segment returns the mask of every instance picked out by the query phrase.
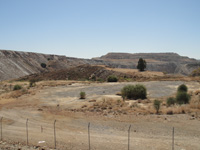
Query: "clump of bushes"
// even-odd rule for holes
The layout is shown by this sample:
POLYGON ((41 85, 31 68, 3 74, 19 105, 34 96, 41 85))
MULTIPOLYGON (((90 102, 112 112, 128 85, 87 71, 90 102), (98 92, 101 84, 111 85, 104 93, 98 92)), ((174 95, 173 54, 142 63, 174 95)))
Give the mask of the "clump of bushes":
POLYGON ((84 92, 80 92, 80 99, 85 99, 86 97, 86 93, 84 92))
POLYGON ((16 84, 13 89, 14 90, 18 90, 22 89, 22 86, 17 84, 16 84))
POLYGON ((169 97, 167 100, 167 106, 170 106, 175 104, 176 103, 176 99, 172 97, 169 97))
POLYGON ((162 102, 158 100, 154 100, 154 103, 153 103, 155 110, 156 108, 156 112, 158 115, 160 107, 161 103, 162 102))
POLYGON ((117 82, 118 80, 118 78, 117 77, 112 75, 113 76, 109 76, 107 79, 107 82, 117 82))
POLYGON ((123 99, 145 99, 147 94, 147 91, 145 86, 138 84, 134 85, 128 85, 124 87, 123 88, 121 91, 121 92, 123 99))
POLYGON ((181 105, 184 104, 188 104, 190 100, 191 97, 190 96, 187 92, 188 90, 187 86, 184 84, 183 84, 179 86, 177 90, 176 98, 171 97, 167 99, 167 105, 170 106, 176 104, 176 103, 181 105))
POLYGON ((44 68, 46 68, 46 64, 45 63, 41 63, 41 67, 44 68))

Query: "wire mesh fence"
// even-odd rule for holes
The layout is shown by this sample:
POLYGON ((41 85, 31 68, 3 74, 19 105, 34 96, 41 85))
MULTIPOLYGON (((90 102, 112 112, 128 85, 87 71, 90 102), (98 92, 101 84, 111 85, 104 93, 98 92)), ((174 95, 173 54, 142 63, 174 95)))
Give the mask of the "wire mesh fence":
MULTIPOLYGON (((131 129, 133 125, 128 125, 126 131, 121 132, 122 134, 119 140, 113 139, 115 137, 115 133, 107 133, 105 137, 103 132, 107 132, 110 130, 106 130, 101 132, 94 132, 98 129, 95 125, 93 126, 90 122, 82 126, 82 128, 77 128, 76 130, 71 126, 67 126, 65 129, 65 123, 58 121, 60 120, 55 120, 51 123, 43 121, 44 122, 33 120, 29 120, 28 118, 23 122, 21 121, 13 123, 8 121, 8 119, 1 117, 0 123, 1 127, 1 141, 7 141, 11 140, 23 143, 28 146, 31 145, 36 145, 42 147, 48 147, 54 149, 76 149, 80 148, 84 150, 95 150, 100 148, 103 149, 111 149, 112 145, 117 146, 117 149, 124 149, 132 150, 137 149, 137 141, 131 133, 131 129)), ((169 128, 171 133, 171 140, 167 139, 170 149, 174 150, 175 140, 174 135, 175 137, 175 131, 174 126, 173 128, 169 128)))

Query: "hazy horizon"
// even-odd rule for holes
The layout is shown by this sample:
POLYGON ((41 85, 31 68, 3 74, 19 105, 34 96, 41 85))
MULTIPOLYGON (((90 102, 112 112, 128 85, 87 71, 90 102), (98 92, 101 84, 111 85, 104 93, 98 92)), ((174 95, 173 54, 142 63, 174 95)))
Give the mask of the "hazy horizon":
MULTIPOLYGON (((95 57, 88 58, 84 58, 73 56, 62 55, 60 54, 61 55, 58 54, 50 53, 36 52, 27 51, 19 50, 20 51, 14 50, 0 49, 0 51, 3 50, 10 51, 23 52, 38 53, 44 54, 47 55, 56 55, 70 57, 78 58, 83 59, 89 59, 101 57, 101 56, 106 55, 109 53, 117 53, 132 54, 147 54, 147 53, 147 52, 141 52, 134 53, 124 52, 109 52, 99 56, 95 57)), ((180 55, 179 53, 171 52, 148 52, 148 53, 149 53, 154 54, 162 53, 165 54, 170 53, 174 53, 184 57, 188 57, 192 59, 200 60, 200 59, 193 58, 188 56, 180 55)))

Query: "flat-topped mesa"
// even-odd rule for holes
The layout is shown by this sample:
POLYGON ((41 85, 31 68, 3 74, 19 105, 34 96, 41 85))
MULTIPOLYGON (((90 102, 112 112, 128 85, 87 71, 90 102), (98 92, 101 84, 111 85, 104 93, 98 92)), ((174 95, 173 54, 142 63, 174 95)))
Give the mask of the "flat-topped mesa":
POLYGON ((194 59, 192 59, 188 57, 184 57, 179 55, 180 54, 174 53, 132 53, 134 54, 130 53, 109 53, 105 55, 104 55, 98 58, 101 59, 105 59, 103 60, 110 59, 137 59, 141 58, 145 59, 149 59, 157 61, 161 61, 176 62, 182 63, 183 62, 196 62, 196 60, 194 59))

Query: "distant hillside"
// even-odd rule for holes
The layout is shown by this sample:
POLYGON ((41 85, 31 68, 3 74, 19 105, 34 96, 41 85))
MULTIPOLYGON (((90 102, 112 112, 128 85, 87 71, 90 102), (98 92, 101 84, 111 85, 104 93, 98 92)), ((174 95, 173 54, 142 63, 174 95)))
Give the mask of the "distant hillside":
POLYGON ((94 65, 104 65, 112 67, 121 68, 136 68, 138 59, 141 57, 147 60, 147 69, 151 71, 159 71, 169 73, 181 74, 186 75, 190 74, 193 70, 199 67, 199 61, 185 57, 180 56, 174 53, 143 53, 139 54, 117 53, 109 53, 101 57, 92 59, 82 59, 63 56, 55 55, 50 55, 37 53, 25 52, 12 51, 4 50, 0 50, 0 81, 5 80, 17 78, 28 75, 36 73, 48 72, 62 69, 66 69, 74 67, 85 64, 94 65), (41 63, 44 63, 48 66, 45 68, 41 68, 41 63))
POLYGON ((90 64, 92 61, 92 64, 97 64, 102 61, 100 61, 83 59, 80 59, 63 56, 53 55, 49 55, 37 53, 25 52, 12 51, 4 50, 0 50, 0 81, 4 80, 17 78, 31 74, 44 72, 57 70, 64 69, 76 66, 83 64, 90 64), (44 63, 48 66, 45 68, 41 68, 41 63, 44 63))
POLYGON ((147 66, 147 70, 154 71, 159 71, 174 74, 179 74, 188 75, 195 69, 200 66, 200 65, 199 61, 196 60, 188 57, 184 57, 179 55, 175 53, 138 53, 134 54, 124 53, 109 53, 106 55, 102 56, 98 58, 93 58, 96 60, 101 60, 106 61, 111 63, 113 67, 122 68, 131 68, 135 69, 137 65, 138 59, 141 58, 145 59, 148 65, 147 66))

